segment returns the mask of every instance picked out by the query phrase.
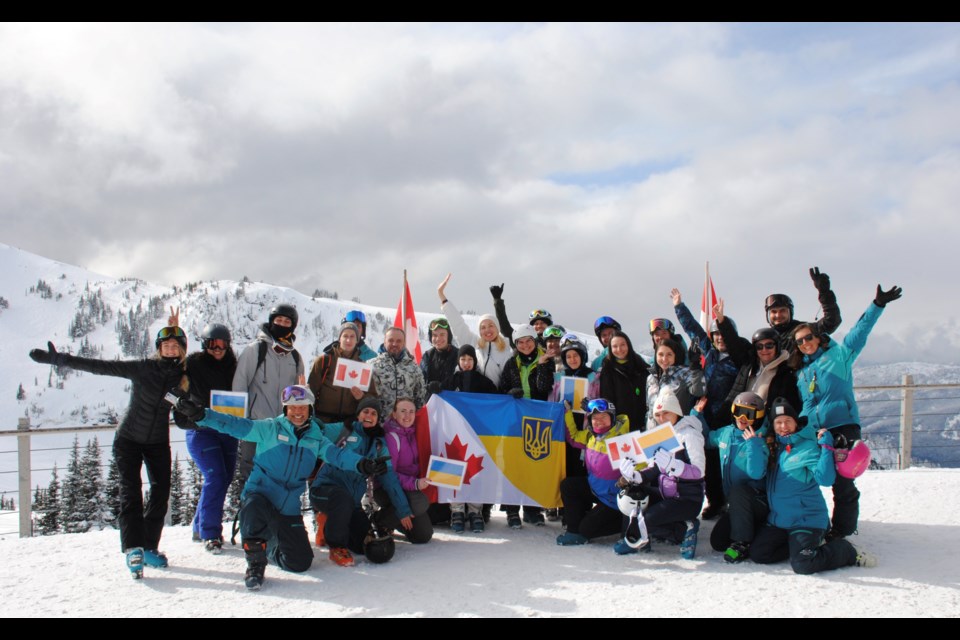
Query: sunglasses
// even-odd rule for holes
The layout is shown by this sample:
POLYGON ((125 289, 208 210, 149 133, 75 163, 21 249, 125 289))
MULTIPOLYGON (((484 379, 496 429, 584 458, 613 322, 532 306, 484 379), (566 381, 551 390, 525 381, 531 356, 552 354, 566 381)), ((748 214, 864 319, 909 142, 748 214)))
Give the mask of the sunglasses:
POLYGON ((817 338, 814 334, 809 333, 802 336, 798 336, 794 339, 797 346, 802 346, 806 342, 812 341, 817 338))
POLYGON ((775 350, 776 348, 776 342, 759 342, 754 344, 756 351, 775 350))

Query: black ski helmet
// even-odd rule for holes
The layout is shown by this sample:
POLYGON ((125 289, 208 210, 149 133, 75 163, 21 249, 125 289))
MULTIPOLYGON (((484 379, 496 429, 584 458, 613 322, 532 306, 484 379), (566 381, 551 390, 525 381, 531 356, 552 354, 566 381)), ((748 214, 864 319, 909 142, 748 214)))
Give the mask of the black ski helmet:
POLYGON ((612 328, 618 331, 622 331, 620 323, 610 316, 601 316, 595 320, 595 333, 598 339, 600 339, 602 331, 606 328, 612 328))
POLYGON ((292 323, 290 329, 292 333, 297 328, 299 317, 296 308, 292 305, 284 303, 273 306, 270 311, 268 319, 268 324, 273 324, 274 319, 278 316, 284 316, 290 319, 292 323))
POLYGON ((159 351, 161 343, 167 340, 172 339, 176 340, 182 348, 184 356, 186 354, 187 348, 187 336, 179 326, 168 326, 159 330, 155 342, 155 348, 159 351))
POLYGON ((794 304, 791 298, 785 294, 779 293, 771 294, 765 299, 765 313, 769 324, 770 318, 769 312, 772 308, 783 307, 788 308, 790 315, 790 320, 793 320, 794 312, 794 304))
MULTIPOLYGON (((709 334, 719 333, 720 332, 717 320, 715 319, 711 321, 710 327, 709 334)), ((733 331, 733 333, 737 333, 737 327, 733 319, 728 316, 725 316, 725 321, 729 323, 733 331)))
POLYGON ((201 345, 202 349, 206 350, 209 341, 216 339, 224 340, 228 346, 231 344, 231 335, 229 330, 225 325, 218 323, 208 323, 203 329, 201 333, 201 345))
POLYGON ((363 544, 364 554, 369 561, 376 564, 382 564, 391 560, 395 553, 395 543, 392 536, 388 535, 378 536, 374 531, 370 531, 365 538, 363 544))

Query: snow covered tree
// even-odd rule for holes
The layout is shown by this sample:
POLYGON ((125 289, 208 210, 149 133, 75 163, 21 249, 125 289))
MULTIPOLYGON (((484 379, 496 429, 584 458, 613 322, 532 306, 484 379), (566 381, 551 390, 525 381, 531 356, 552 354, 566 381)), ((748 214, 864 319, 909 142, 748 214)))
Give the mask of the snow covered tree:
POLYGON ((80 510, 84 518, 88 523, 88 528, 96 524, 102 529, 104 522, 102 500, 103 480, 101 466, 101 458, 98 440, 95 436, 92 440, 88 441, 81 462, 81 469, 82 477, 80 510))
POLYGON ((38 515, 37 526, 38 532, 42 535, 53 535, 59 533, 61 521, 60 512, 61 505, 60 494, 61 493, 56 464, 52 470, 52 477, 47 489, 42 496, 42 504, 33 506, 38 515))
POLYGON ((108 466, 108 471, 107 478, 103 493, 106 510, 105 518, 115 529, 118 525, 118 519, 120 508, 119 491, 120 493, 120 475, 115 456, 111 451, 110 462, 108 466))
POLYGON ((61 518, 64 532, 69 533, 86 532, 90 526, 85 517, 83 484, 84 482, 79 441, 79 437, 75 436, 74 442, 63 485, 63 492, 61 518))
POLYGON ((168 511, 171 525, 182 525, 183 508, 185 503, 184 486, 179 460, 179 454, 177 453, 174 458, 171 470, 171 485, 168 511))
POLYGON ((24 388, 22 384, 21 382, 18 387, 16 398, 19 402, 20 401, 24 400, 26 396, 24 388))

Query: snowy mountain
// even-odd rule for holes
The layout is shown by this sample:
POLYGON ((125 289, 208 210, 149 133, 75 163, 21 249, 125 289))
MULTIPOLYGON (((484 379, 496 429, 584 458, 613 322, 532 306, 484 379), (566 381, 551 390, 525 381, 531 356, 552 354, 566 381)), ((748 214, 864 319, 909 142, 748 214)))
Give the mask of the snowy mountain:
MULTIPOLYGON (((274 303, 294 303, 300 314, 296 345, 308 365, 335 336, 341 319, 349 309, 362 309, 369 320, 367 343, 376 349, 395 314, 395 307, 378 307, 341 300, 308 296, 292 289, 257 282, 221 280, 168 287, 138 280, 105 276, 0 244, 0 430, 14 430, 20 417, 29 417, 32 425, 46 427, 86 425, 114 422, 127 406, 129 386, 125 381, 66 370, 61 378, 52 367, 36 364, 27 357, 28 351, 52 341, 62 351, 102 358, 136 358, 152 353, 155 333, 164 326, 171 306, 180 308, 181 324, 189 336, 191 352, 199 348, 199 332, 208 322, 222 322, 231 328, 237 349, 251 341, 274 303)), ((917 461, 960 467, 960 389, 918 393, 914 441, 914 456, 917 461)), ((876 455, 887 467, 896 461, 895 440, 899 422, 899 394, 896 390, 865 393, 861 410, 866 430, 877 442, 876 455)), ((870 366, 857 370, 857 385, 898 384, 904 373, 912 373, 916 383, 960 382, 960 366, 908 363, 870 366)), ((57 460, 61 468, 67 452, 34 452, 33 468, 46 470, 57 460)), ((67 447, 73 436, 34 439, 34 449, 67 447)), ((438 313, 417 311, 422 349, 429 348, 425 327, 438 313)), ((438 308, 433 292, 412 292, 420 310, 438 308)), ((578 332, 594 354, 601 348, 593 333, 578 332)), ((15 474, 0 474, 0 491, 11 490, 15 474)), ((0 456, 0 471, 9 470, 16 460, 10 455, 0 456)), ((34 483, 47 483, 48 473, 36 473, 34 483)), ((8 437, 2 450, 13 449, 14 440, 8 437)), ((477 327, 476 316, 467 316, 468 326, 477 327)), ((112 436, 101 432, 100 442, 109 442, 112 436)), ((647 341, 636 341, 644 350, 647 341)))

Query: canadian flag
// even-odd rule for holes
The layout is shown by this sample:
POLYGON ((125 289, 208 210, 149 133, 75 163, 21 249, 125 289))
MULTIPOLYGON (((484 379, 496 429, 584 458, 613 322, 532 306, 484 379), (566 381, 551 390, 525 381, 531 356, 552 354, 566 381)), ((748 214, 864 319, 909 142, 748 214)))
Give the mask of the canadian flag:
POLYGON ((332 385, 350 388, 357 386, 364 391, 368 391, 372 375, 372 366, 366 363, 362 362, 344 359, 338 359, 337 365, 332 385))
POLYGON ((422 352, 419 340, 419 334, 411 295, 406 275, 406 271, 404 271, 404 287, 395 318, 394 325, 404 330, 406 338, 406 348, 419 364, 422 358, 422 352))
POLYGON ((700 323, 704 330, 709 334, 710 326, 715 318, 713 310, 714 305, 716 305, 718 300, 714 288, 709 272, 709 262, 707 262, 705 269, 705 278, 701 304, 700 323))
POLYGON ((628 457, 638 462, 645 460, 643 450, 635 436, 628 434, 624 435, 605 439, 608 456, 610 460, 612 468, 619 468, 619 463, 623 458, 628 457))

